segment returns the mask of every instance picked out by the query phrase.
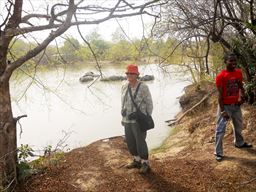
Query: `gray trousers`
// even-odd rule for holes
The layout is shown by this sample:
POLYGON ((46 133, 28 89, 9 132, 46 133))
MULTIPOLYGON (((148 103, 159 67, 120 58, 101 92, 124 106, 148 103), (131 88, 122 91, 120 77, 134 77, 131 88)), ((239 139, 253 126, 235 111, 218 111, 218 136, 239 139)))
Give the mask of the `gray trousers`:
POLYGON ((146 138, 147 132, 145 132, 141 131, 138 124, 136 123, 124 123, 125 131, 125 136, 128 148, 129 151, 131 155, 135 156, 139 156, 142 159, 147 160, 148 158, 148 147, 146 142, 146 138))
MULTIPOLYGON (((241 146, 244 144, 244 140, 241 133, 242 132, 243 124, 242 114, 240 106, 236 105, 224 105, 224 108, 227 113, 232 121, 233 126, 234 138, 234 144, 237 146, 241 146)), ((215 135, 215 154, 223 156, 223 143, 222 141, 225 133, 227 121, 220 115, 220 109, 218 106, 217 119, 217 123, 215 135)))

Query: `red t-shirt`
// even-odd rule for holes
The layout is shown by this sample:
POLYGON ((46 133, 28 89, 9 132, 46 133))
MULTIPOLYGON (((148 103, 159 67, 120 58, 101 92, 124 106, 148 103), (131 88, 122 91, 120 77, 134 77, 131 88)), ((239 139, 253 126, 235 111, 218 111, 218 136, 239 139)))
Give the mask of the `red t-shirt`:
POLYGON ((243 79, 241 70, 239 69, 235 69, 235 71, 229 72, 231 71, 223 70, 217 75, 216 80, 216 85, 218 88, 222 88, 222 92, 223 104, 233 104, 238 103, 239 95, 239 82, 242 82, 243 79))

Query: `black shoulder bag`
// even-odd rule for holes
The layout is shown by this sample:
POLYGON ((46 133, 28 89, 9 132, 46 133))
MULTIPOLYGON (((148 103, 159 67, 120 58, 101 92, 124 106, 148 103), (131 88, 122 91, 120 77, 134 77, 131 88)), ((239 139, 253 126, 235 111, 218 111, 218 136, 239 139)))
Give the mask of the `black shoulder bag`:
MULTIPOLYGON (((135 119, 139 125, 140 129, 144 132, 150 129, 153 129, 154 127, 154 122, 152 116, 148 114, 144 114, 139 108, 137 104, 136 104, 132 95, 131 89, 129 85, 128 89, 132 102, 136 109, 136 112, 135 119)), ((141 83, 139 83, 136 91, 136 93, 139 88, 140 84, 141 83)))

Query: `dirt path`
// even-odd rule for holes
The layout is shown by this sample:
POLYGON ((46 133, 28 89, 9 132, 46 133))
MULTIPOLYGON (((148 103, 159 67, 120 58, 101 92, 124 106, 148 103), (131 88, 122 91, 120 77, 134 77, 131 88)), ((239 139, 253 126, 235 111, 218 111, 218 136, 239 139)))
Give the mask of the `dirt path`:
POLYGON ((67 192, 108 191, 106 192, 114 191, 159 192, 178 191, 182 192, 191 191, 197 192, 204 191, 221 191, 225 192, 232 191, 256 191, 256 182, 254 181, 256 177, 256 149, 244 150, 240 150, 229 146, 230 152, 226 160, 220 163, 214 160, 212 153, 212 146, 210 145, 199 150, 184 149, 177 153, 177 149, 168 151, 163 154, 159 153, 151 155, 151 163, 152 171, 146 175, 140 175, 136 169, 128 170, 123 167, 131 160, 127 150, 123 137, 119 137, 110 139, 98 141, 84 148, 76 149, 66 154, 64 158, 55 166, 51 167, 44 173, 33 177, 23 185, 23 189, 19 189, 19 191, 48 192, 67 192))

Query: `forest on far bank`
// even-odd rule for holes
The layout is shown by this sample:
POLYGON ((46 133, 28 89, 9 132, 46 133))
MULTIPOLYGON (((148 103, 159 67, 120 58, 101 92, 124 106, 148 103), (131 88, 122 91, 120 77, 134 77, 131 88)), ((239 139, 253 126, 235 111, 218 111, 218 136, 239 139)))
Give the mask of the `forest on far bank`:
MULTIPOLYGON (((171 64, 178 64, 187 66, 191 69, 201 71, 200 67, 197 67, 198 64, 203 63, 203 59, 195 58, 188 55, 200 54, 199 52, 206 48, 206 42, 200 42, 200 50, 199 50, 197 41, 191 44, 184 44, 180 45, 180 40, 174 37, 162 38, 153 38, 153 37, 138 39, 128 39, 123 32, 117 30, 112 36, 112 41, 107 41, 102 38, 100 34, 95 31, 91 32, 86 38, 86 42, 80 42, 74 37, 70 36, 65 38, 65 40, 60 44, 49 45, 45 50, 28 61, 20 68, 23 70, 32 70, 35 66, 41 68, 53 68, 58 67, 79 68, 79 66, 91 64, 92 65, 109 63, 118 65, 132 62, 137 63, 150 63, 159 64, 163 66, 171 64)), ((8 57, 10 60, 14 60, 35 47, 37 47, 35 43, 30 41, 26 41, 26 39, 18 39, 12 42, 11 50, 8 57)), ((217 43, 211 45, 210 56, 210 65, 213 76, 223 67, 222 58, 223 48, 217 43)))

